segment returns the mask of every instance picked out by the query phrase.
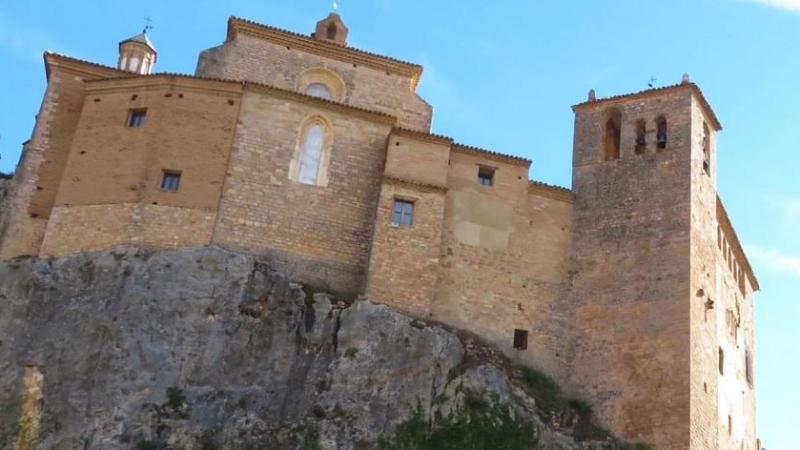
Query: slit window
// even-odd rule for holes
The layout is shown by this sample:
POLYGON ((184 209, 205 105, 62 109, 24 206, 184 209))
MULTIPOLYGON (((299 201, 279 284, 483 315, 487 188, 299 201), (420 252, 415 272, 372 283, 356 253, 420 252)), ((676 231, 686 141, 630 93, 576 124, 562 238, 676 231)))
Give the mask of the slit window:
POLYGON ((396 226, 410 226, 413 224, 414 208, 414 202, 406 200, 395 199, 393 213, 392 224, 396 226))
POLYGON ((516 329, 514 331, 514 338, 513 345, 514 349, 521 350, 526 350, 528 346, 528 330, 516 329))
POLYGON ((179 187, 181 178, 181 173, 177 171, 171 171, 165 170, 162 172, 161 189, 167 191, 177 191, 179 187))
POLYGON ((621 126, 621 114, 617 109, 612 109, 607 115, 608 117, 605 128, 604 147, 604 161, 616 160, 620 158, 621 126))
POLYGON ((710 176, 710 165, 711 161, 710 154, 710 132, 707 123, 703 123, 703 135, 702 139, 703 155, 703 169, 706 174, 710 176))
POLYGON ((128 120, 128 128, 140 128, 144 126, 146 121, 146 116, 147 112, 146 109, 133 109, 135 110, 130 110, 128 120))
POLYGON ((667 128, 667 120, 663 117, 659 117, 656 122, 657 128, 657 149, 665 149, 667 146, 668 137, 667 128))
POLYGON ((638 120, 636 126, 635 153, 640 155, 645 153, 646 149, 646 122, 643 120, 638 120))
POLYGON ((724 375, 724 352, 721 346, 718 350, 718 368, 720 375, 724 375))
POLYGON ((750 351, 746 349, 745 352, 745 374, 746 380, 750 386, 753 386, 753 359, 750 351))
POLYGON ((495 169, 489 167, 479 166, 478 173, 478 184, 485 186, 494 186, 494 181, 495 169))

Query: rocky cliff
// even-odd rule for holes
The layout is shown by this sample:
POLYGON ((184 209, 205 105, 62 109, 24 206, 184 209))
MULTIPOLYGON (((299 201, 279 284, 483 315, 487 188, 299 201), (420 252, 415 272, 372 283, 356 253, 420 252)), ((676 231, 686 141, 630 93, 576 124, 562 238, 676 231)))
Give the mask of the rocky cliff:
POLYGON ((413 444, 394 445, 394 438, 413 442, 414 418, 427 430, 463 410, 501 410, 517 429, 535 431, 538 447, 546 449, 623 449, 609 440, 591 443, 586 439, 603 435, 588 420, 589 411, 582 403, 563 400, 554 385, 534 372, 511 366, 499 353, 466 334, 424 323, 362 299, 351 302, 295 284, 252 257, 213 248, 187 250, 158 252, 130 249, 50 260, 23 258, 0 264, 0 448, 39 449, 373 449, 382 441, 383 448, 415 448, 413 444))

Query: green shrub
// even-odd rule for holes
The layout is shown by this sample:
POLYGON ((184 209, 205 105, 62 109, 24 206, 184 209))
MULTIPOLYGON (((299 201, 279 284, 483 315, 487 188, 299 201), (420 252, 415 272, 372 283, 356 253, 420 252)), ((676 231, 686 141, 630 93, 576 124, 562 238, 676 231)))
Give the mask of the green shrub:
POLYGON ((508 407, 497 403, 490 405, 483 399, 478 400, 477 396, 471 395, 469 402, 465 401, 465 406, 455 411, 448 417, 429 425, 419 404, 413 411, 409 419, 398 427, 395 435, 389 440, 382 438, 379 442, 378 450, 474 450, 491 449, 514 450, 534 450, 538 448, 534 427, 531 423, 515 419, 511 414, 508 407))
POLYGON ((359 353, 359 349, 354 347, 349 347, 345 352, 345 357, 346 357, 350 359, 355 359, 359 353))
POLYGON ((168 388, 166 392, 167 398, 167 405, 174 410, 179 410, 184 404, 186 399, 182 389, 173 386, 168 388))
POLYGON ((139 441, 138 441, 135 447, 136 450, 156 450, 157 448, 156 444, 154 442, 147 440, 141 440, 139 441))

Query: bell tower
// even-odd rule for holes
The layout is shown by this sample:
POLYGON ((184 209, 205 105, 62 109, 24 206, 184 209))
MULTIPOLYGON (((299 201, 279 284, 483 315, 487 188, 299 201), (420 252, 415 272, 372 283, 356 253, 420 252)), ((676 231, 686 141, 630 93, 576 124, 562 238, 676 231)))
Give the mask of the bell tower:
POLYGON ((326 18, 318 22, 313 37, 318 40, 325 41, 345 46, 347 45, 347 39, 349 31, 338 13, 330 13, 326 18))
POLYGON ((573 189, 575 197, 570 255, 571 273, 570 311, 572 327, 569 357, 569 387, 575 395, 589 400, 597 414, 614 433, 632 442, 642 442, 659 449, 714 448, 718 433, 715 365, 717 357, 713 315, 707 314, 707 298, 714 285, 717 196, 715 176, 714 133, 722 128, 699 88, 685 76, 680 84, 599 100, 592 90, 587 101, 574 107, 573 189))
POLYGON ((145 75, 152 73, 153 67, 157 60, 157 51, 147 35, 147 28, 142 33, 124 40, 119 43, 119 50, 118 69, 134 73, 145 75))

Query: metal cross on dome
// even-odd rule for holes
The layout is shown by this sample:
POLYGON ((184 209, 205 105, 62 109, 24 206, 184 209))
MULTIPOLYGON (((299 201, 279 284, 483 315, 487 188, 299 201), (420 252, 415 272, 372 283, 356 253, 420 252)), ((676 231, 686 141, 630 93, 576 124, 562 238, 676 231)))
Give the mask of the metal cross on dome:
POLYGON ((154 21, 148 16, 143 18, 143 19, 146 23, 142 33, 147 33, 148 30, 152 30, 153 28, 154 27, 150 24, 154 21))

